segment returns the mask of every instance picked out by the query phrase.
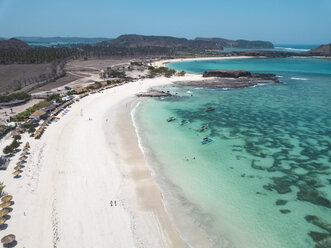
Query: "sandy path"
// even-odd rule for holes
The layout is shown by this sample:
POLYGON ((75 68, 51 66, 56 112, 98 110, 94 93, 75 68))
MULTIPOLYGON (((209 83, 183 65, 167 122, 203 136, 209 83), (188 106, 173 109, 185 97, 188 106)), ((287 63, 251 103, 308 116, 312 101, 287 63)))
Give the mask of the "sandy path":
POLYGON ((107 118, 110 126, 115 123, 113 118, 107 117, 126 99, 151 87, 166 84, 180 80, 194 80, 202 77, 196 75, 183 78, 162 78, 142 80, 107 90, 102 93, 93 94, 72 105, 70 112, 57 123, 52 123, 40 140, 35 140, 27 136, 23 136, 23 142, 29 141, 31 145, 31 153, 22 174, 22 178, 14 179, 11 174, 19 156, 14 157, 7 170, 0 173, 0 181, 4 181, 7 186, 5 191, 14 196, 13 210, 10 214, 11 218, 7 222, 8 226, 0 232, 2 236, 11 233, 16 235, 19 247, 126 247, 181 247, 185 246, 179 237, 177 232, 165 213, 160 192, 151 177, 142 156, 131 156, 139 151, 136 139, 129 140, 130 146, 135 152, 131 153, 124 149, 123 138, 119 137, 119 132, 105 128, 107 118), (145 204, 140 204, 144 193, 159 196, 146 199, 145 204), (117 200, 118 207, 110 207, 110 200, 117 200), (140 184, 138 175, 144 175, 140 184), (112 135, 114 139, 108 138, 104 135, 112 135), (143 189, 141 183, 147 183, 143 189), (121 139, 122 143, 118 145, 121 139))

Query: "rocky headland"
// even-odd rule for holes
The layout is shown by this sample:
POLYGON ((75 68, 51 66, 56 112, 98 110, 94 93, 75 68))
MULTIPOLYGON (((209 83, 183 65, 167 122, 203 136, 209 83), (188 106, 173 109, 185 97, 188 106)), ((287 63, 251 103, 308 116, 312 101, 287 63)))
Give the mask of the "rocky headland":
POLYGON ((238 88, 251 87, 263 83, 281 83, 281 81, 277 78, 275 74, 263 73, 252 73, 248 71, 242 70, 211 70, 203 72, 203 77, 207 79, 199 81, 176 82, 177 84, 189 86, 203 87, 210 88, 238 88))
POLYGON ((20 40, 15 38, 12 38, 8 40, 1 40, 0 43, 0 49, 13 49, 11 48, 20 49, 25 49, 31 47, 28 44, 23 41, 20 40))
POLYGON ((304 54, 307 54, 305 55, 316 56, 331 56, 331 43, 329 44, 327 44, 321 45, 316 48, 312 49, 304 54))

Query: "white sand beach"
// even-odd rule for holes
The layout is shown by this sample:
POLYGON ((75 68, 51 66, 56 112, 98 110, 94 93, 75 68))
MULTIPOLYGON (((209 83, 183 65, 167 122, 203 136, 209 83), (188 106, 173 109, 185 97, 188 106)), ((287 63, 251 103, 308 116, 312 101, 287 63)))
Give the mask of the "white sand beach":
POLYGON ((229 57, 205 57, 187 58, 181 58, 171 59, 161 60, 153 62, 153 65, 158 67, 165 66, 165 64, 175 62, 193 61, 198 61, 213 60, 217 60, 234 59, 239 59, 254 58, 251 56, 233 56, 229 57))
MULTIPOLYGON (((1 171, 0 178, 6 185, 5 192, 12 195, 14 203, 7 222, 8 226, 1 231, 2 236, 12 233, 16 235, 17 247, 35 248, 60 247, 124 247, 186 247, 164 207, 161 193, 146 164, 143 154, 139 148, 136 134, 129 116, 131 102, 136 93, 147 91, 150 87, 168 84, 180 80, 198 80, 202 75, 191 75, 186 77, 158 78, 141 80, 90 95, 73 104, 68 114, 62 117, 59 122, 50 125, 39 141, 25 135, 21 138, 24 145, 28 140, 32 148, 20 178, 13 178, 12 173, 20 154, 13 157, 6 171, 1 171), (117 202, 117 206, 110 206, 110 200, 117 202)), ((1 148, 10 141, 2 141, 1 148)))

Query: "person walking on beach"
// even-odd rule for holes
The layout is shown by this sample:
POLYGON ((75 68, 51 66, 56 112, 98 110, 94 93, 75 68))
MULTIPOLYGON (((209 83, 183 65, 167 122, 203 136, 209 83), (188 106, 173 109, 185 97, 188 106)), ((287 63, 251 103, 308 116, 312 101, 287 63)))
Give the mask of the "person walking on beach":
POLYGON ((115 199, 114 204, 116 207, 117 205, 116 200, 115 199))
MULTIPOLYGON (((113 201, 111 199, 110 204, 112 208, 113 205, 113 201)), ((116 205, 116 204, 115 203, 115 205, 116 205)))

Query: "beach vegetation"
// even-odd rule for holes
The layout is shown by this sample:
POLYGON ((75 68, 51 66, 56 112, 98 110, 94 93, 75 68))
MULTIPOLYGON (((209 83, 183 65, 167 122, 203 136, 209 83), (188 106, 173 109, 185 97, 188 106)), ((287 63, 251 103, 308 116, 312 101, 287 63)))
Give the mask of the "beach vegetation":
POLYGON ((126 76, 125 72, 124 71, 114 70, 109 70, 111 71, 107 71, 106 74, 107 74, 109 78, 125 78, 126 76))
POLYGON ((37 110, 38 110, 45 107, 50 106, 52 103, 52 101, 49 101, 45 100, 38 103, 36 104, 29 108, 28 108, 24 111, 12 117, 11 116, 11 120, 16 122, 20 122, 24 121, 29 118, 30 115, 37 110))
POLYGON ((133 66, 143 66, 143 63, 141 62, 133 61, 129 63, 133 66))
POLYGON ((62 103, 63 102, 62 100, 62 96, 61 98, 60 94, 50 94, 52 95, 48 95, 46 99, 50 102, 55 101, 58 103, 62 103))
POLYGON ((25 92, 18 92, 20 93, 15 93, 3 95, 0 95, 0 102, 9 102, 17 100, 29 100, 31 97, 32 96, 25 92))
POLYGON ((181 72, 177 72, 176 75, 179 76, 185 76, 186 72, 184 71, 179 71, 181 72))
POLYGON ((28 129, 28 133, 32 135, 33 134, 35 134, 33 133, 37 130, 36 129, 34 126, 30 126, 28 129))
POLYGON ((1 137, 5 134, 11 129, 12 129, 12 127, 4 125, 1 125, 0 123, 0 137, 1 137))
POLYGON ((94 88, 97 89, 102 87, 102 86, 101 82, 95 82, 94 84, 94 88))
POLYGON ((175 70, 165 67, 155 67, 152 66, 148 67, 149 71, 147 75, 148 78, 153 78, 157 76, 164 76, 169 77, 173 76, 176 72, 175 70))
POLYGON ((2 196, 3 191, 5 187, 5 184, 2 182, 0 182, 0 196, 2 196))
POLYGON ((13 150, 17 149, 20 145, 20 143, 15 139, 14 139, 10 146, 14 149, 13 150))
POLYGON ((14 152, 14 150, 11 145, 7 145, 3 150, 3 153, 6 154, 10 154, 14 152))
POLYGON ((21 140, 21 135, 17 134, 13 136, 14 140, 21 140))

